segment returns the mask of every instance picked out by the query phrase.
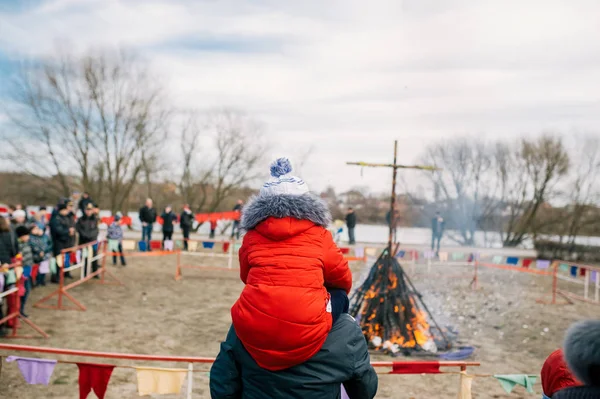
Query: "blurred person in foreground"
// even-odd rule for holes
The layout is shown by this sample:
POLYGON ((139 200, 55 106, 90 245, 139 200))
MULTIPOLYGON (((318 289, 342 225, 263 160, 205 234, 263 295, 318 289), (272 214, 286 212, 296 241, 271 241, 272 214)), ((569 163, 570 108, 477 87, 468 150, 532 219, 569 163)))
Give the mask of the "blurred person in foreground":
POLYGON ((541 380, 543 391, 543 399, 547 399, 552 398, 555 393, 561 390, 569 387, 582 385, 581 384, 570 371, 564 359, 564 355, 562 349, 558 349, 551 354, 546 360, 541 371, 541 380))
MULTIPOLYGON (((10 227, 8 218, 0 216, 0 274, 2 274, 9 269, 6 268, 12 263, 18 252, 18 244, 13 238, 13 234, 10 227)), ((0 298, 0 319, 4 318, 4 313, 3 309, 5 302, 9 302, 8 298, 0 298)), ((6 325, 2 324, 0 327, 0 337, 6 335, 5 329, 6 325)), ((0 291, 0 293, 9 289, 8 285, 5 285, 0 291)), ((3 275, 4 281, 6 281, 5 275, 3 275)))
POLYGON ((585 399, 600 398, 600 320, 588 320, 573 324, 568 330, 566 336, 563 346, 564 357, 569 369, 582 385, 578 386, 571 386, 560 390, 552 395, 550 399, 585 399))

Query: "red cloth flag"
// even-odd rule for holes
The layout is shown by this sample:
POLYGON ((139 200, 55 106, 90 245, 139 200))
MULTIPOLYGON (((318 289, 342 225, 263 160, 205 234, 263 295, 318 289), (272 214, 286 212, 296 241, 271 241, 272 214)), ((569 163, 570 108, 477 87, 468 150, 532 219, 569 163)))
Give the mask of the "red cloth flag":
POLYGON ((391 374, 436 374, 440 373, 439 366, 440 368, 439 362, 409 362, 407 363, 393 363, 393 369, 391 374))
POLYGON ((580 268, 580 276, 585 276, 586 274, 586 269, 584 268, 580 268))
POLYGON ((523 259, 522 263, 522 267, 527 268, 529 268, 532 263, 532 259, 523 259))
POLYGON ((345 254, 349 254, 350 250, 351 249, 347 247, 343 247, 341 248, 340 249, 341 253, 347 255, 345 254))
POLYGON ((83 364, 77 363, 79 370, 79 385, 80 399, 86 399, 89 393, 93 390, 96 395, 99 399, 104 399, 104 398, 111 375, 115 366, 113 365, 82 363, 83 364))
POLYGON ((223 252, 226 253, 228 252, 230 246, 230 242, 226 241, 224 242, 223 243, 223 252))

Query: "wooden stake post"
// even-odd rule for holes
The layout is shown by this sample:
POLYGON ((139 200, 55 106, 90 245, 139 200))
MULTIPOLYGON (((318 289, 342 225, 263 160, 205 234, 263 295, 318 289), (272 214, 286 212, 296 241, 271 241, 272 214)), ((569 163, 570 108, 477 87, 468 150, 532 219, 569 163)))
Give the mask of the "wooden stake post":
POLYGON ((396 185, 397 169, 413 169, 431 171, 438 171, 442 169, 430 166, 414 165, 410 166, 397 164, 397 139, 394 142, 394 155, 393 164, 383 164, 359 162, 348 162, 347 165, 354 165, 364 167, 379 167, 392 168, 393 170, 391 203, 390 208, 390 221, 388 243, 387 247, 389 256, 395 256, 392 252, 392 247, 394 239, 393 235, 394 231, 394 219, 396 196, 396 185))

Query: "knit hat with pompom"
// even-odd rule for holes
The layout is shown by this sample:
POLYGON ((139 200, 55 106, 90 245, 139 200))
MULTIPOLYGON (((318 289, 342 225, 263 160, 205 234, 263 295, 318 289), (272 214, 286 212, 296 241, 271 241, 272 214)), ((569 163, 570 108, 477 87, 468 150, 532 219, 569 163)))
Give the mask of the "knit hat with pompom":
POLYGON ((308 193, 309 191, 308 187, 304 181, 298 177, 291 175, 292 170, 292 166, 288 158, 279 158, 270 165, 271 178, 264 184, 260 190, 260 195, 302 195, 308 193))

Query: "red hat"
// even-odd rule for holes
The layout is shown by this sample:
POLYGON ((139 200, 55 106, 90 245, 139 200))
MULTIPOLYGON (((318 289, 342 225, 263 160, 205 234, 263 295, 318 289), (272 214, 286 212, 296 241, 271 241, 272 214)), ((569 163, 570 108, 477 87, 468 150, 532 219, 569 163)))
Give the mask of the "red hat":
POLYGON ((570 371, 564 359, 562 350, 558 349, 551 354, 546 360, 541 371, 541 380, 544 394, 549 397, 551 397, 557 392, 563 389, 570 387, 582 385, 570 371))

